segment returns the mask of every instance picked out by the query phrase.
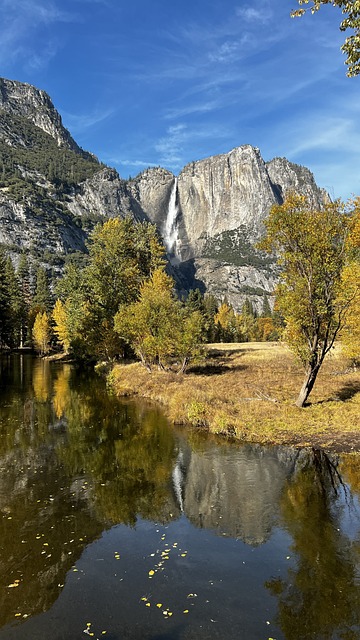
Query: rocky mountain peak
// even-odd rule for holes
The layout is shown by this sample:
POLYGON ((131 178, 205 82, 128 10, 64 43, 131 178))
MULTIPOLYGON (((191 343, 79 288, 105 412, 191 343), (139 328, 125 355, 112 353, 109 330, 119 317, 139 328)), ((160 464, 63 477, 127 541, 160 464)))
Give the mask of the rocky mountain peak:
POLYGON ((16 116, 24 117, 38 127, 53 137, 56 141, 59 147, 65 147, 79 153, 83 153, 80 148, 73 139, 67 129, 63 126, 61 117, 55 108, 50 98, 46 92, 26 83, 0 78, 0 111, 6 112, 16 116))
POLYGON ((67 253, 85 250, 86 237, 96 222, 111 217, 128 215, 155 223, 163 239, 179 288, 186 290, 197 286, 213 294, 220 300, 226 297, 238 311, 248 296, 260 311, 265 296, 271 296, 277 276, 273 261, 256 249, 256 242, 263 230, 263 222, 273 204, 283 202, 287 192, 293 190, 308 197, 313 206, 321 207, 327 196, 317 185, 310 171, 283 158, 275 158, 269 162, 264 162, 259 149, 248 144, 236 147, 227 153, 212 156, 186 165, 177 176, 163 167, 151 167, 129 180, 122 180, 117 171, 99 163, 95 157, 81 150, 62 124, 61 118, 47 93, 30 85, 0 78, 0 159, 2 163, 2 178, 0 182, 0 243, 10 247, 16 261, 16 254, 25 249, 49 266, 63 263, 67 253))

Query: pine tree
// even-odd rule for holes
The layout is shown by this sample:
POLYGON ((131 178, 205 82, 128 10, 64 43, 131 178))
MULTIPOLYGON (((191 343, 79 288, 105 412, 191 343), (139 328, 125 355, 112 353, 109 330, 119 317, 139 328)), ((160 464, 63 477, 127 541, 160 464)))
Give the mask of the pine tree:
POLYGON ((40 266, 37 271, 36 276, 36 286, 35 295, 33 300, 33 304, 40 310, 48 312, 52 309, 52 295, 50 291, 49 282, 47 274, 45 269, 40 266))
POLYGON ((6 261, 5 269, 8 291, 8 299, 10 311, 11 333, 11 346, 16 347, 20 346, 21 342, 21 324, 23 305, 19 282, 11 259, 9 256, 6 261))
POLYGON ((4 251, 0 246, 0 348, 9 346, 11 341, 11 313, 9 295, 8 283, 6 275, 6 256, 4 251))

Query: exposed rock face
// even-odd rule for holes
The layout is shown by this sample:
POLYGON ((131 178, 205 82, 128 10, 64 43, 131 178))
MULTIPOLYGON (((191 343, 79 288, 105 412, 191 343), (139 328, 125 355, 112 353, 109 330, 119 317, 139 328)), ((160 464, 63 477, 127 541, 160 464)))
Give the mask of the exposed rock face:
POLYGON ((275 158, 266 164, 268 174, 273 186, 274 191, 281 202, 285 199, 286 193, 292 190, 307 196, 312 206, 319 207, 323 203, 329 201, 329 197, 325 190, 318 188, 311 172, 305 167, 300 166, 290 162, 285 158, 275 158))
MULTIPOLYGON (((9 182, 0 188, 0 242, 15 249, 35 247, 39 256, 45 251, 60 257, 71 251, 84 250, 86 235, 94 222, 109 217, 130 215, 139 220, 148 219, 156 224, 165 241, 173 267, 173 274, 178 280, 180 288, 187 289, 197 286, 221 299, 226 295, 236 310, 240 310, 246 297, 250 297, 257 307, 261 308, 264 295, 273 291, 276 274, 273 261, 256 249, 255 244, 263 230, 263 221, 274 203, 282 203, 287 191, 294 190, 307 196, 313 206, 320 206, 327 197, 324 191, 318 188, 310 171, 283 158, 276 158, 265 164, 259 150, 247 144, 228 152, 186 165, 177 178, 169 171, 160 167, 148 169, 129 181, 122 180, 115 170, 96 163, 93 157, 81 150, 64 127, 60 117, 46 93, 26 84, 0 78, 0 112, 5 114, 0 123, 0 143, 16 152, 16 170, 23 180, 21 194, 9 182), (51 136, 61 149, 68 149, 87 166, 77 165, 77 171, 85 175, 75 184, 65 175, 69 187, 59 195, 56 182, 43 165, 41 170, 16 150, 27 148, 25 153, 31 152, 31 140, 40 129, 51 136), (25 180, 33 190, 23 196, 25 180), (27 128, 22 126, 26 118, 27 128)), ((38 144, 47 146, 47 141, 41 139, 38 144)))
POLYGON ((61 117, 55 109, 53 104, 50 98, 45 91, 39 90, 28 84, 0 78, 0 111, 8 112, 15 115, 24 116, 35 125, 53 137, 57 142, 59 146, 63 146, 76 151, 81 152, 80 148, 72 138, 69 132, 63 127, 61 117))
MULTIPOLYGON (((250 297, 260 310, 264 295, 272 294, 276 277, 276 272, 273 261, 255 248, 255 243, 263 231, 262 223, 273 204, 283 202, 286 192, 294 190, 308 196, 313 206, 321 206, 326 194, 318 188, 309 169, 291 163, 284 159, 275 159, 266 165, 258 149, 246 145, 232 150, 231 152, 189 164, 180 172, 177 183, 176 241, 174 251, 180 263, 178 269, 189 287, 194 286, 189 280, 192 276, 203 289, 212 293, 219 299, 226 296, 236 310, 240 310, 246 297, 250 297)), ((150 169, 136 179, 137 190, 134 194, 141 207, 162 233, 166 225, 166 217, 169 213, 169 181, 173 186, 175 177, 166 172, 166 185, 159 185, 158 176, 160 169, 150 169)))
POLYGON ((186 166, 180 174, 178 183, 179 195, 179 204, 190 246, 181 248, 184 257, 201 256, 206 245, 207 239, 219 236, 223 233, 243 226, 246 230, 249 238, 257 237, 261 222, 276 199, 265 166, 258 149, 248 145, 233 149, 230 153, 212 157, 186 166))
POLYGON ((156 224, 161 232, 164 223, 166 219, 170 197, 171 190, 174 179, 174 175, 169 171, 160 167, 158 168, 148 169, 132 180, 128 182, 128 190, 131 195, 133 203, 138 203, 147 218, 156 224))
POLYGON ((85 217, 92 213, 98 216, 105 218, 127 215, 133 215, 136 220, 143 220, 145 216, 137 201, 132 197, 131 192, 127 186, 127 182, 120 178, 116 170, 106 167, 99 171, 91 178, 81 183, 74 193, 69 196, 66 206, 74 216, 85 217))
POLYGON ((64 255, 72 251, 85 251, 85 244, 86 234, 74 221, 61 210, 53 210, 49 212, 44 209, 41 215, 37 215, 25 204, 16 202, 6 196, 6 192, 0 192, 0 244, 7 246, 16 254, 16 248, 20 253, 23 249, 29 251, 35 248, 39 257, 42 255, 45 264, 47 260, 46 253, 56 258, 64 255))

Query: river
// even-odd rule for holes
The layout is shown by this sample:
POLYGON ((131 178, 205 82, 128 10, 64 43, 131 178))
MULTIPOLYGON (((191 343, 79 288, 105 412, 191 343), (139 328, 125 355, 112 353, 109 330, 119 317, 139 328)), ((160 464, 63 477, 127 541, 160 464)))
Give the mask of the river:
POLYGON ((273 640, 331 639, 354 640, 360 638, 360 467, 357 457, 326 455, 319 451, 229 443, 194 430, 175 429, 159 411, 142 403, 122 402, 108 394, 104 382, 89 371, 78 371, 72 365, 13 354, 0 357, 0 640, 79 640, 88 638, 114 640, 189 640, 216 639, 273 640))

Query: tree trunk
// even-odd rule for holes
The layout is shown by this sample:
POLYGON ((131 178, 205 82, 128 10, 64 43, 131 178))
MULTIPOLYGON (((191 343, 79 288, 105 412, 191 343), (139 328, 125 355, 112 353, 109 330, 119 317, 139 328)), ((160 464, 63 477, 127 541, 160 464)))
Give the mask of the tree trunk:
POLYGON ((301 408, 304 406, 312 390, 316 380, 317 375, 320 369, 321 363, 317 363, 317 364, 308 368, 306 374, 302 387, 295 405, 301 408))
POLYGON ((184 373, 187 366, 189 362, 189 358, 185 357, 182 362, 182 364, 180 368, 177 373, 177 374, 181 374, 184 373))

